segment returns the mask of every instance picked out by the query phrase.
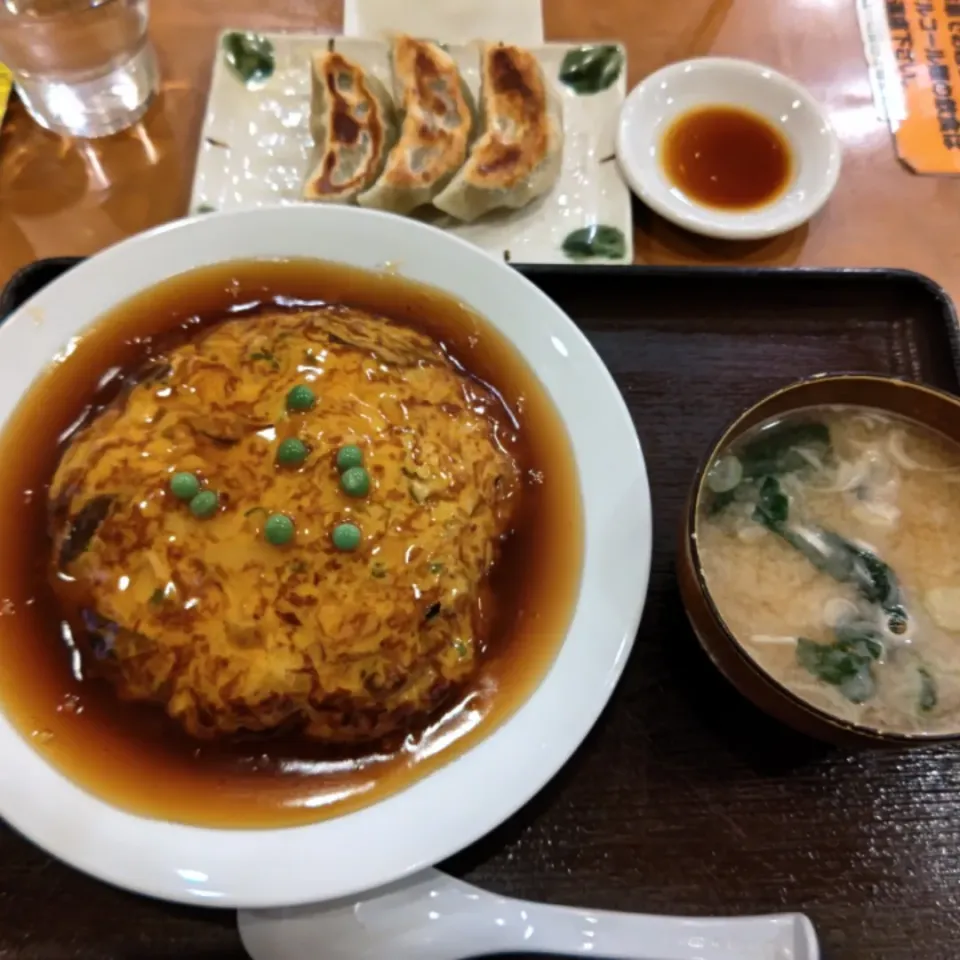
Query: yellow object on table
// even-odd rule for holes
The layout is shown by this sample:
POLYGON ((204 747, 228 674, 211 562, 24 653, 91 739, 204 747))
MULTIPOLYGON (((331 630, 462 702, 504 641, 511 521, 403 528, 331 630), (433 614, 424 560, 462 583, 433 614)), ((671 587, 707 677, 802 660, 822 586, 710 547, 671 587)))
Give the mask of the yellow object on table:
POLYGON ((12 88, 12 73, 4 64, 0 63, 0 125, 2 123, 9 100, 10 93, 12 88))

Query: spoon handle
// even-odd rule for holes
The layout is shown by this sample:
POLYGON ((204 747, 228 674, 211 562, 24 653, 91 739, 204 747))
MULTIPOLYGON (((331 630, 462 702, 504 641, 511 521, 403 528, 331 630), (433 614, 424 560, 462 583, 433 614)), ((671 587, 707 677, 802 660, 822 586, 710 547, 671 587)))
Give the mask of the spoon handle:
POLYGON ((514 948, 528 952, 601 957, 611 960, 819 960, 817 941, 811 922, 800 913, 736 918, 682 918, 585 910, 507 900, 511 905, 509 926, 514 948))

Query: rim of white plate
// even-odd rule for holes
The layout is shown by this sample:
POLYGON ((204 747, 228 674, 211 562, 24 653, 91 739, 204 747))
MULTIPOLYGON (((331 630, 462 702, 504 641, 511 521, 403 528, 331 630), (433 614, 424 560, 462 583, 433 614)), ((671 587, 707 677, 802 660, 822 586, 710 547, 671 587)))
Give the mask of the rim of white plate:
POLYGON ((69 348, 70 340, 111 307, 163 279, 200 266, 235 259, 313 257, 374 269, 390 263, 408 277, 438 286, 468 303, 506 334, 533 367, 565 420, 577 461, 585 521, 585 556, 580 592, 567 637, 545 679, 514 715, 469 751, 400 792, 355 813, 301 827, 243 830, 202 828, 144 818, 120 810, 81 789, 52 766, 0 715, 0 813, 15 829, 59 859, 108 883, 160 899, 218 907, 268 908, 343 897, 387 883, 446 858, 492 830, 536 794, 564 764, 595 723, 617 683, 633 644, 648 586, 652 537, 650 495, 643 455, 629 412, 609 372, 584 336, 550 299, 514 269, 438 229, 387 214, 344 207, 298 205, 211 215, 170 223, 122 242, 71 269, 15 312, 0 328, 0 423, 5 424, 24 392, 49 361, 69 348))

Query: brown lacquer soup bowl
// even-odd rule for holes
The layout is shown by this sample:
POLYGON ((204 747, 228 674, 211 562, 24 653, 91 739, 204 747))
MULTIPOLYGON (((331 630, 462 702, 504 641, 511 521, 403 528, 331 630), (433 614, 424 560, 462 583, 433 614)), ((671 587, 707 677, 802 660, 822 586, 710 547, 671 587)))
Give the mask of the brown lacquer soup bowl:
POLYGON ((847 746, 923 744, 960 735, 953 671, 960 663, 960 596, 954 586, 960 567, 953 526, 960 523, 960 399, 918 383, 872 374, 820 375, 779 389, 740 415, 709 450, 694 479, 682 519, 677 573, 688 616, 700 643, 716 666, 744 696, 775 718, 812 737, 847 746))

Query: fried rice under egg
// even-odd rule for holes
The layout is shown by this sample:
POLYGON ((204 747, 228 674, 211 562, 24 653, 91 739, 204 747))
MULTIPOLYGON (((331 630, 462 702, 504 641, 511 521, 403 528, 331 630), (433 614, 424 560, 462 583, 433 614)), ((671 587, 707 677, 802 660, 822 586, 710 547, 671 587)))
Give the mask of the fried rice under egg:
POLYGON ((521 487, 518 466, 500 441, 494 393, 463 374, 431 338, 386 319, 340 306, 301 312, 272 312, 225 322, 163 355, 143 378, 72 438, 55 473, 50 493, 55 585, 69 607, 81 613, 97 666, 123 698, 160 703, 194 737, 294 729, 333 743, 372 740, 400 731, 439 708, 477 672, 484 635, 482 611, 487 578, 516 515, 521 487), (216 516, 201 520, 170 493, 169 479, 178 471, 191 471, 221 498, 216 516), (340 489, 335 459, 341 445, 359 444, 372 483, 368 496, 353 499, 340 489), (293 543, 279 548, 264 540, 263 525, 272 513, 286 513, 297 525, 293 543), (300 468, 277 466, 277 446, 288 436, 302 439, 310 453, 300 468), (339 552, 330 540, 333 527, 346 520, 360 526, 363 541, 355 552, 339 552), (309 412, 287 412, 284 399, 294 384, 311 386, 318 400, 309 412))

